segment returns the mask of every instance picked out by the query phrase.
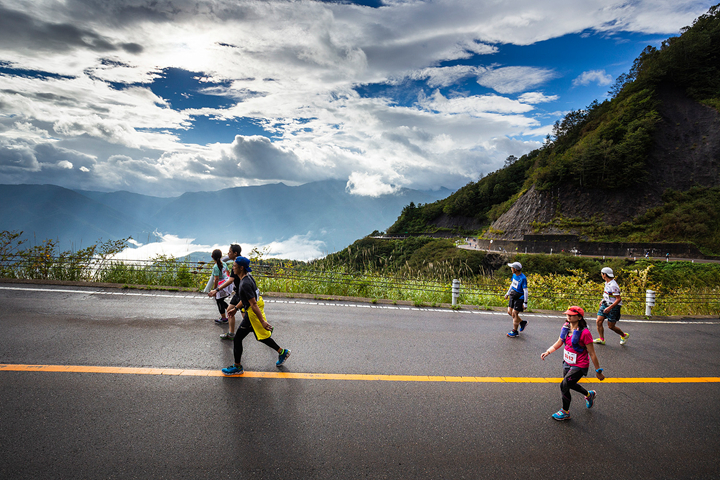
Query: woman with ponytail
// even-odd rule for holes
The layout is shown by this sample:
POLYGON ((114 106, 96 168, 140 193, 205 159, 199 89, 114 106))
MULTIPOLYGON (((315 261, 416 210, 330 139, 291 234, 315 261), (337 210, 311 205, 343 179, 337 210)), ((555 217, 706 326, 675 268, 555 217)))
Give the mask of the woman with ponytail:
POLYGON ((216 288, 230 278, 230 276, 228 267, 222 260, 223 255, 220 249, 216 249, 212 252, 211 256, 215 263, 212 274, 213 291, 216 292, 214 296, 217 303, 218 309, 221 315, 220 319, 215 320, 215 323, 220 324, 224 324, 228 322, 228 319, 226 314, 228 306, 226 299, 232 292, 232 286, 229 286, 229 292, 227 286, 224 290, 216 288))
POLYGON ((562 328, 560 338, 547 350, 540 355, 542 360, 550 354, 564 346, 563 370, 563 379, 561 383, 562 401, 562 409, 551 416, 557 421, 570 420, 569 408, 571 401, 570 391, 573 390, 584 395, 587 409, 592 407, 597 393, 593 390, 588 391, 578 384, 579 380, 588 373, 590 358, 594 364, 597 378, 601 381, 605 378, 594 350, 593 340, 584 317, 584 310, 577 306, 571 306, 565 311, 566 321, 562 328))

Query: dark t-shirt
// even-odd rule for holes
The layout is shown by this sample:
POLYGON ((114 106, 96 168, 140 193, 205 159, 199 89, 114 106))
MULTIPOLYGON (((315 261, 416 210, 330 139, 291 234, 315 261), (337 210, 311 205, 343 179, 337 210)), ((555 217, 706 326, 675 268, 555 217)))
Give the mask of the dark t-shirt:
POLYGON ((235 295, 239 292, 240 277, 233 271, 235 270, 231 270, 230 273, 230 278, 232 278, 233 279, 235 295))
POLYGON ((250 304, 249 299, 254 298, 256 301, 259 297, 259 289, 258 289, 255 281, 252 276, 248 273, 239 283, 239 288, 236 282, 236 292, 239 298, 242 303, 243 307, 247 312, 250 308, 250 304))

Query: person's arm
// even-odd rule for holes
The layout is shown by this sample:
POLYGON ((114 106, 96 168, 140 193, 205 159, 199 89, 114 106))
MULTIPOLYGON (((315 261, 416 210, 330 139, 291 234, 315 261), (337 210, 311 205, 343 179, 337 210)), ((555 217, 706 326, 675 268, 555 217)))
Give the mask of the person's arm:
MULTIPOLYGON (((228 285, 233 281, 232 277, 230 277, 224 282, 218 285, 214 289, 209 292, 208 293, 209 296, 213 296, 228 285)), ((215 281, 217 282, 217 277, 215 277, 215 281)))
POLYGON ((619 294, 615 296, 615 301, 609 306, 605 309, 605 313, 609 313, 614 307, 620 303, 621 299, 621 295, 619 294))
POLYGON ((605 378, 600 367, 599 362, 594 349, 594 344, 590 343, 585 346, 588 351, 589 356, 592 361, 596 371, 596 375, 599 380, 604 380, 605 378))
POLYGON ((271 331, 273 327, 269 323, 265 321, 263 317, 262 312, 259 307, 255 298, 252 297, 248 300, 250 304, 250 307, 256 316, 259 320, 261 324, 266 330, 271 331))
POLYGON ((549 348, 543 353, 541 355, 541 359, 544 361, 545 357, 559 349, 563 344, 563 340, 561 338, 557 338, 559 339, 549 348))
POLYGON ((526 310, 529 299, 529 292, 527 283, 527 279, 525 278, 523 282, 523 289, 524 299, 523 304, 524 302, 523 308, 526 310))

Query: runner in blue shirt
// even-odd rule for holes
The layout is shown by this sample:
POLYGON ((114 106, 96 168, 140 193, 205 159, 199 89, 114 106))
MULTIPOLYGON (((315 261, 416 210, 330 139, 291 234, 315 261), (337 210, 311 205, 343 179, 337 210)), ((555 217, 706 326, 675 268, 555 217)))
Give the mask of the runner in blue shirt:
POLYGON ((513 273, 510 287, 504 298, 509 298, 508 313, 513 320, 513 329, 506 336, 513 338, 517 337, 525 328, 528 322, 519 318, 519 313, 524 311, 527 307, 528 295, 528 289, 527 278, 522 272, 522 266, 520 262, 514 262, 508 264, 513 273))

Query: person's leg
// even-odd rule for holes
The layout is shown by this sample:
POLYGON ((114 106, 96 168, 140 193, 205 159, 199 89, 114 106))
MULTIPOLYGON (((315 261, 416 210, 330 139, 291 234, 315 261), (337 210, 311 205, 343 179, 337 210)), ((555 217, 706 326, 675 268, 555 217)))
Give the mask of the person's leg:
POLYGON ((236 317, 234 312, 233 314, 228 314, 228 322, 229 328, 228 333, 235 334, 236 317))
POLYGON ((277 344, 271 337, 261 340, 257 340, 271 348, 279 353, 282 353, 283 349, 277 345, 277 344))
MULTIPOLYGON (((227 333, 221 337, 225 339, 231 339, 235 335, 236 329, 235 331, 236 322, 235 318, 239 310, 234 310, 233 313, 228 312, 229 329, 227 333)), ((240 307, 240 303, 241 301, 239 295, 235 294, 230 301, 230 306, 236 307, 240 307)))
POLYGON ((238 312, 236 311, 232 313, 228 313, 227 317, 228 319, 228 325, 229 327, 227 332, 219 337, 225 340, 230 340, 234 338, 235 334, 235 329, 236 319, 235 314, 238 312))
POLYGON ((520 311, 513 309, 512 311, 513 325, 513 331, 517 331, 519 326, 521 322, 519 315, 520 311))
POLYGON ((222 299, 216 299, 217 306, 222 319, 226 319, 227 318, 226 314, 227 308, 227 303, 225 298, 220 298, 222 299))
POLYGON ((598 315, 596 321, 598 334, 598 338, 600 339, 604 339, 604 329, 603 325, 605 317, 598 315))
POLYGON ((610 329, 622 337, 625 336, 625 332, 623 332, 620 328, 616 326, 616 322, 612 322, 608 320, 608 325, 609 329, 610 329))
POLYGON ((570 389, 583 394, 584 396, 588 395, 588 391, 578 384, 583 375, 583 371, 578 368, 566 368, 564 371, 564 377, 561 383, 562 402, 564 411, 568 412, 571 401, 570 389))
POLYGON ((278 361, 276 362, 276 366, 279 367, 284 364, 289 357, 292 352, 288 349, 284 349, 278 346, 276 342, 270 337, 262 340, 257 340, 275 350, 278 354, 278 361))
POLYGON ((243 352, 243 347, 242 343, 245 337, 252 332, 252 328, 250 325, 244 326, 245 322, 241 322, 240 328, 238 328, 233 340, 234 356, 235 366, 240 367, 241 365, 241 360, 243 352))
POLYGON ((508 315, 512 318, 513 322, 513 329, 509 332, 508 332, 507 336, 513 338, 513 337, 517 337, 518 333, 517 330, 517 326, 515 323, 515 319, 513 305, 513 299, 514 298, 510 297, 508 303, 508 307, 507 311, 508 315))

